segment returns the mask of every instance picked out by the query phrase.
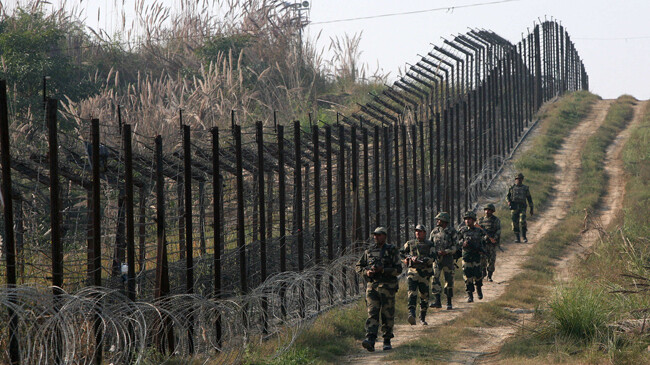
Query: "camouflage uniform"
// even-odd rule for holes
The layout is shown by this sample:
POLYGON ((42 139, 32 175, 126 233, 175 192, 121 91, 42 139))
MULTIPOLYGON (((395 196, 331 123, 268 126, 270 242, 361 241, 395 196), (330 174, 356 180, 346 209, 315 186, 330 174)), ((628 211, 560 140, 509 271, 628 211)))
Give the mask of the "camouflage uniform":
POLYGON ((391 244, 386 243, 379 248, 375 243, 365 250, 356 265, 356 272, 362 274, 367 284, 366 289, 366 300, 368 316, 365 326, 366 332, 366 337, 374 341, 377 336, 379 326, 380 314, 381 318, 383 336, 386 341, 393 337, 393 331, 395 308, 395 295, 398 289, 398 276, 402 271, 398 248, 391 244), (383 272, 369 277, 365 271, 370 269, 379 262, 383 265, 383 272))
POLYGON ((480 299, 482 298, 482 293, 481 289, 482 285, 481 254, 485 252, 484 245, 484 241, 487 233, 482 228, 474 226, 473 227, 463 226, 459 231, 459 244, 461 248, 466 241, 468 246, 462 248, 463 270, 463 275, 465 282, 469 302, 473 301, 473 294, 475 287, 480 299))
POLYGON ((445 280, 445 294, 449 298, 453 297, 454 274, 455 268, 455 261, 454 256, 459 248, 457 245, 457 232, 450 223, 446 228, 438 227, 434 228, 430 235, 430 239, 435 244, 435 252, 444 251, 445 255, 438 257, 438 259, 434 264, 434 269, 432 291, 434 295, 440 295, 442 290, 440 278, 442 272, 445 280))
MULTIPOLYGON (((532 212, 533 206, 533 201, 528 186, 523 184, 519 185, 513 184, 508 191, 506 199, 511 211, 512 223, 512 228, 518 239, 520 231, 525 240, 526 239, 527 227, 526 215, 527 201, 530 206, 532 212)), ((523 180, 523 175, 519 175, 523 180)))
POLYGON ((500 219, 493 215, 490 217, 484 216, 478 219, 478 225, 486 231, 488 238, 494 238, 497 242, 492 244, 492 241, 488 239, 485 246, 487 253, 486 255, 482 255, 482 273, 483 277, 487 276, 490 280, 495 269, 495 265, 497 246, 499 246, 500 242, 501 224, 500 219))
POLYGON ((430 279, 433 274, 433 266, 436 256, 433 243, 429 240, 425 239, 421 242, 416 239, 406 242, 400 252, 401 259, 404 259, 410 256, 418 259, 422 263, 412 264, 408 267, 407 275, 408 295, 408 310, 415 309, 418 293, 420 294, 420 298, 421 318, 426 312, 428 307, 429 293, 429 285, 430 279))

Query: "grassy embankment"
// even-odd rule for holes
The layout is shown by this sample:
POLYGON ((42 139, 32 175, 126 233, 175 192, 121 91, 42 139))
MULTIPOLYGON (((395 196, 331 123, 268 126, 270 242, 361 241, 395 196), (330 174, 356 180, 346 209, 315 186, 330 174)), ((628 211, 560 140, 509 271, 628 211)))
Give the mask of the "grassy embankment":
MULTIPOLYGON (((575 277, 565 285, 555 287, 547 310, 540 311, 535 325, 536 329, 525 328, 504 346, 501 356, 503 362, 547 363, 551 362, 572 363, 649 363, 648 347, 650 339, 639 332, 647 331, 645 320, 650 303, 650 297, 642 292, 650 277, 648 236, 650 238, 650 227, 647 222, 650 211, 650 107, 646 107, 641 124, 635 127, 622 155, 627 180, 622 212, 611 225, 605 236, 593 249, 593 253, 574 268, 575 277)), ((604 154, 600 151, 617 133, 620 128, 618 124, 602 130, 592 138, 591 149, 586 150, 582 160, 589 178, 576 204, 591 203, 601 195, 607 181, 602 169, 604 154)), ((629 113, 621 109, 621 114, 629 113)))
MULTIPOLYGON (((332 363, 358 345, 358 341, 364 337, 365 302, 361 300, 350 307, 333 310, 319 317, 305 332, 300 335, 291 349, 274 360, 270 358, 278 344, 271 341, 250 351, 248 364, 276 363, 281 364, 301 363, 306 364, 332 363)), ((592 104, 597 100, 597 96, 584 92, 577 92, 550 106, 540 118, 541 133, 532 146, 517 162, 517 166, 526 176, 526 183, 532 186, 538 211, 543 209, 552 193, 554 167, 553 162, 553 155, 560 147, 564 139, 569 133, 588 113, 592 104)), ((402 359, 424 357, 435 358, 453 349, 454 339, 448 336, 437 336, 441 329, 432 327, 426 330, 426 336, 405 346, 394 357, 402 359)), ((405 304, 406 291, 402 284, 400 291, 397 295, 396 322, 404 321, 406 311, 405 304)), ((512 233, 507 229, 509 220, 505 205, 499 205, 497 213, 502 219, 504 241, 512 240, 512 233)), ((463 295, 462 273, 457 269, 455 290, 457 299, 463 295)), ((496 317, 503 317, 505 313, 496 306, 487 307, 485 303, 480 305, 489 311, 492 307, 497 313, 496 317)), ((512 319, 506 315, 506 319, 512 319)))

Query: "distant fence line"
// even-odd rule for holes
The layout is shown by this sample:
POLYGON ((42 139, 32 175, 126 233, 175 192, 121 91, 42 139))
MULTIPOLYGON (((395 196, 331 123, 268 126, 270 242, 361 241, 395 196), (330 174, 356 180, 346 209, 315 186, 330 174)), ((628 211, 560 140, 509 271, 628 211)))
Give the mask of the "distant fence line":
POLYGON ((223 363, 235 361, 248 339, 278 335, 301 320, 358 295, 361 282, 352 269, 354 257, 375 226, 387 226, 391 242, 400 243, 411 237, 414 225, 421 222, 432 228, 436 212, 449 211, 455 224, 461 221, 462 211, 470 209, 544 102, 570 91, 588 89, 588 75, 569 36, 560 23, 544 21, 516 45, 489 31, 475 29, 435 47, 407 71, 405 76, 350 116, 340 116, 334 126, 313 121, 246 126, 237 125, 234 110, 231 129, 194 130, 181 122, 178 136, 138 136, 127 123, 116 129, 92 118, 82 130, 59 128, 57 100, 47 99, 45 124, 9 115, 5 82, 0 80, 0 126, 4 214, 3 259, 5 288, 0 291, 0 314, 8 324, 0 339, 5 363, 59 363, 144 362, 146 356, 168 359, 175 356, 222 359, 223 363))

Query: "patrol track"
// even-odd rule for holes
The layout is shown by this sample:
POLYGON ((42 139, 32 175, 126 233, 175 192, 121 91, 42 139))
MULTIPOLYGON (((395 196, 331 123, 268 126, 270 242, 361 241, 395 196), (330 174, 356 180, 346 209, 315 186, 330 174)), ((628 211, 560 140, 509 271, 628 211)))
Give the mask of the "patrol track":
POLYGON ((623 200, 625 193, 625 173, 621 153, 635 126, 639 124, 648 101, 638 101, 634 108, 634 116, 632 120, 607 149, 604 169, 608 177, 608 185, 607 192, 597 210, 585 217, 585 231, 578 242, 576 249, 571 251, 570 255, 563 258, 558 264, 557 281, 566 282, 571 276, 569 268, 577 261, 585 258, 589 253, 593 245, 599 241, 603 232, 614 220, 622 210, 623 200))
MULTIPOLYGON (((613 100, 600 100, 593 106, 590 115, 577 126, 565 140, 562 147, 554 157, 554 161, 558 168, 554 178, 564 183, 557 186, 555 193, 549 203, 549 207, 529 220, 529 244, 514 244, 506 242, 502 244, 504 251, 498 253, 494 281, 483 285, 484 298, 482 302, 489 302, 502 295, 513 277, 520 272, 530 250, 536 243, 540 241, 551 228, 564 218, 576 192, 580 161, 579 157, 587 139, 600 127, 613 100)), ((498 350, 506 338, 512 335, 518 327, 514 326, 468 329, 474 331, 477 335, 466 338, 448 358, 436 360, 452 363, 472 364, 480 357, 498 350)), ((466 303, 462 297, 454 297, 454 310, 429 310, 427 317, 429 326, 411 326, 405 322, 405 318, 396 318, 393 343, 394 351, 399 352, 401 345, 432 333, 431 328, 443 325, 466 313, 472 308, 473 304, 466 303)), ((391 363, 386 358, 389 353, 385 353, 380 350, 373 353, 366 352, 359 347, 358 352, 346 358, 347 363, 368 365, 391 363)), ((533 314, 528 311, 511 308, 512 312, 519 315, 519 322, 523 322, 533 314)), ((533 138, 529 138, 512 160, 514 160, 529 146, 533 138)), ((501 217, 503 229, 509 229, 508 219, 501 217)), ((509 180, 510 175, 500 177, 509 180)), ((608 158, 607 165, 613 160, 608 158)), ((463 285, 461 281, 456 285, 463 285)), ((398 301, 406 298, 397 298, 398 301)))
MULTIPOLYGON (((603 198, 598 209, 585 217, 585 231, 575 247, 568 255, 560 259, 555 269, 556 279, 560 282, 567 282, 572 275, 570 268, 577 262, 585 258, 589 253, 594 244, 600 239, 604 229, 610 225, 621 211, 625 192, 625 180, 624 167, 621 158, 621 153, 633 129, 641 120, 647 101, 639 101, 635 107, 633 119, 608 147, 606 153, 606 157, 604 169, 608 177, 607 193, 603 198)), ((510 326, 511 327, 493 328, 488 330, 498 335, 485 337, 483 342, 478 346, 485 346, 487 350, 463 362, 467 364, 482 363, 490 363, 489 359, 481 359, 482 356, 498 351, 506 339, 516 331, 518 327, 510 326)), ((569 164, 571 170, 576 170, 574 165, 580 165, 580 159, 572 158, 570 154, 564 162, 569 164)), ((602 100, 593 109, 601 108, 603 104, 607 103, 607 110, 613 100, 602 100)), ((529 318, 532 314, 523 313, 519 315, 519 324, 529 318)), ((575 191, 567 196, 569 205, 575 191)), ((604 116, 599 120, 598 127, 602 122, 604 116)), ((567 198, 561 198, 557 200, 566 200, 567 198)), ((591 134, 592 130, 587 136, 587 139, 591 134)))

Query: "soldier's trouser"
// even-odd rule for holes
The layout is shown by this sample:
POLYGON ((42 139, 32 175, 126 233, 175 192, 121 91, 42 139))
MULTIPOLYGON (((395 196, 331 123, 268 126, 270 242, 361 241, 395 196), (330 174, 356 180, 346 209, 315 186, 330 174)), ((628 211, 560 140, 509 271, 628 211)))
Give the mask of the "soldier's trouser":
POLYGON ((393 337, 393 333, 395 306, 395 294, 396 290, 389 289, 382 287, 378 287, 377 283, 368 283, 366 291, 366 300, 368 316, 365 326, 367 338, 376 339, 378 331, 381 316, 381 325, 384 339, 389 339, 393 337))
POLYGON ((482 286, 482 278, 483 280, 481 262, 479 261, 473 261, 471 262, 463 261, 463 276, 465 283, 467 292, 472 293, 474 292, 474 288, 475 286, 479 287, 482 286))
POLYGON ((447 289, 453 293, 454 277, 454 266, 442 266, 435 262, 434 267, 434 272, 433 277, 432 290, 433 294, 440 294, 442 290, 440 279, 441 272, 443 273, 445 282, 445 293, 448 293, 447 289))
POLYGON ((487 272, 495 272, 496 250, 496 245, 491 244, 487 244, 485 249, 489 252, 485 255, 481 255, 481 259, 482 275, 483 277, 487 276, 487 272))
POLYGON ((511 209, 512 224, 512 228, 515 233, 519 233, 521 227, 521 232, 525 235, 527 231, 526 210, 526 206, 522 205, 518 205, 515 209, 511 209))
POLYGON ((414 308, 415 310, 418 293, 419 291, 420 299, 420 306, 422 311, 426 311, 428 307, 429 295, 429 287, 430 275, 420 275, 419 273, 415 273, 409 272, 407 277, 408 295, 408 309, 414 308))

